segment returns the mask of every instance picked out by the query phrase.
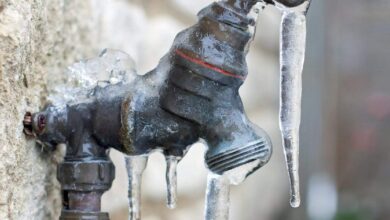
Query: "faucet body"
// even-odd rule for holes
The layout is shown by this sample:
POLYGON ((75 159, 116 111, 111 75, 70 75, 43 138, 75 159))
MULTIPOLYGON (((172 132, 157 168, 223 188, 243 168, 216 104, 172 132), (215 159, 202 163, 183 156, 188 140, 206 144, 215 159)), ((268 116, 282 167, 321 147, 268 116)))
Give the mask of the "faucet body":
POLYGON ((206 164, 213 173, 220 174, 251 162, 257 161, 257 167, 245 173, 248 175, 268 162, 272 152, 271 143, 266 133, 252 123, 246 116, 238 90, 245 80, 248 72, 245 58, 254 34, 255 19, 249 15, 250 10, 257 1, 248 1, 231 0, 213 3, 198 14, 199 20, 196 24, 178 34, 168 54, 162 58, 158 66, 148 74, 137 76, 133 82, 94 88, 90 100, 77 103, 69 103, 65 106, 49 106, 42 111, 32 115, 32 124, 25 127, 33 132, 39 141, 46 145, 53 146, 63 142, 68 146, 64 162, 59 165, 58 178, 62 186, 64 206, 61 219, 72 219, 76 216, 94 219, 108 219, 108 215, 100 212, 100 198, 104 191, 109 189, 114 178, 114 167, 108 156, 108 149, 114 148, 128 155, 143 155, 159 149, 167 156, 183 157, 192 144, 202 139, 207 143, 208 147, 205 157, 206 164))

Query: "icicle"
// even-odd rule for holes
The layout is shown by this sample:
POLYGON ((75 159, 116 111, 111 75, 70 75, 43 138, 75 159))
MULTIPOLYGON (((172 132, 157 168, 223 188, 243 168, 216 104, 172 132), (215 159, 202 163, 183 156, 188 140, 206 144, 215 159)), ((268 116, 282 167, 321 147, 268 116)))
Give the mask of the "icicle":
POLYGON ((299 207, 300 203, 299 180, 299 176, 298 172, 299 166, 299 132, 301 113, 302 76, 305 52, 306 34, 306 12, 309 5, 308 1, 303 4, 295 8, 287 8, 279 5, 283 13, 282 17, 280 45, 280 60, 281 83, 280 96, 280 126, 288 171, 290 179, 291 193, 290 203, 292 207, 299 207))
POLYGON ((126 156, 126 166, 128 174, 128 188, 129 210, 129 220, 139 220, 141 216, 141 211, 140 203, 141 197, 141 190, 142 174, 145 169, 147 164, 148 156, 146 155, 142 155, 138 156, 126 156))
POLYGON ((225 176, 218 175, 210 172, 208 175, 207 183, 206 198, 205 216, 205 220, 229 220, 229 202, 230 186, 229 179, 225 176))
POLYGON ((181 158, 180 157, 172 156, 166 156, 167 167, 166 170, 166 174, 167 194, 167 206, 171 209, 175 208, 176 207, 177 195, 177 165, 181 158))
POLYGON ((246 179, 247 175, 259 166, 260 160, 255 160, 255 161, 248 163, 234 169, 227 171, 222 175, 218 175, 211 172, 209 173, 208 178, 206 194, 205 220, 229 220, 229 200, 230 185, 238 185, 242 183, 246 179))

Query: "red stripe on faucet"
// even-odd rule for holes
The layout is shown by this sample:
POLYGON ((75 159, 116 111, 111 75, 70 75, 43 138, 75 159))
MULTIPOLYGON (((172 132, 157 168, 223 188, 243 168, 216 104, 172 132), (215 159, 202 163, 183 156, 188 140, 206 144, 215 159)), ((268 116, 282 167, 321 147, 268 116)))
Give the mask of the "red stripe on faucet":
POLYGON ((204 67, 215 71, 221 74, 231 77, 237 78, 243 80, 245 80, 245 77, 238 75, 235 74, 224 70, 211 64, 204 61, 190 56, 177 49, 175 52, 176 52, 176 54, 189 61, 204 67))

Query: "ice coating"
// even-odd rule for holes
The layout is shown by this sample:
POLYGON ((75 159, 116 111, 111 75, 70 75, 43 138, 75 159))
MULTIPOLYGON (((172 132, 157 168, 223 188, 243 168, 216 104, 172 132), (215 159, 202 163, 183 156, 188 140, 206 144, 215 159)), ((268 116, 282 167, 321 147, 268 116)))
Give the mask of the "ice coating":
POLYGON ((166 156, 167 167, 166 170, 166 174, 167 194, 167 206, 171 209, 175 208, 176 207, 177 195, 177 165, 181 158, 180 157, 172 156, 166 156))
POLYGON ((301 116, 302 75, 305 54, 306 34, 306 12, 310 2, 308 1, 295 8, 288 8, 281 5, 277 5, 282 11, 282 18, 280 44, 280 71, 281 77, 280 100, 280 127, 285 155, 290 181, 290 203, 292 207, 299 207, 300 203, 299 176, 299 131, 301 116))
POLYGON ((146 155, 141 155, 137 156, 125 156, 126 165, 128 176, 128 189, 129 211, 129 220, 137 220, 141 219, 141 192, 142 174, 145 169, 147 164, 148 156, 146 155))
POLYGON ((258 167, 260 163, 260 160, 257 160, 228 171, 227 171, 222 175, 218 175, 209 171, 207 182, 206 196, 205 213, 205 220, 229 220, 230 185, 238 185, 242 183, 250 173, 258 167))
POLYGON ((136 76, 135 63, 129 55, 122 51, 110 49, 106 49, 101 52, 99 56, 94 58, 79 61, 68 67, 64 74, 57 74, 56 77, 52 77, 48 83, 49 94, 51 94, 48 98, 51 103, 56 106, 77 102, 82 102, 88 100, 93 94, 93 90, 98 86, 103 87, 114 84, 121 83, 128 83, 133 81, 136 76))
POLYGON ((243 165, 234 169, 227 171, 223 174, 229 181, 230 184, 233 185, 237 185, 241 184, 245 180, 247 176, 259 166, 261 162, 260 160, 256 160, 249 163, 243 165))

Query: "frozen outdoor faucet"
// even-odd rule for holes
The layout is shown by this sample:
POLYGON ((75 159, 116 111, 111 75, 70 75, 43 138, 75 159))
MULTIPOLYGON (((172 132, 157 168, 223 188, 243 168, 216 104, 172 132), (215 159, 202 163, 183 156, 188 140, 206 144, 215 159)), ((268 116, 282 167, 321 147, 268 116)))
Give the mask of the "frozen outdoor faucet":
POLYGON ((129 178, 129 205, 130 219, 140 219, 140 190, 142 173, 146 166, 148 157, 151 152, 158 150, 165 155, 167 163, 168 207, 175 208, 176 196, 176 166, 185 155, 191 145, 201 139, 208 145, 205 160, 209 172, 205 218, 209 220, 228 220, 229 184, 240 184, 246 177, 267 163, 272 153, 271 143, 267 134, 251 122, 246 115, 238 91, 248 73, 245 58, 254 35, 258 9, 268 4, 275 5, 283 11, 281 42, 281 98, 280 123, 290 178, 292 195, 291 204, 295 207, 299 206, 298 161, 298 147, 300 114, 301 80, 305 47, 305 15, 310 2, 306 0, 227 0, 213 3, 199 12, 199 22, 178 34, 170 50, 155 69, 144 75, 132 75, 127 73, 129 57, 125 53, 106 49, 95 59, 83 61, 77 64, 77 68, 83 68, 84 79, 86 74, 99 78, 100 71, 90 67, 98 64, 105 65, 102 71, 109 72, 111 78, 105 81, 97 80, 93 87, 77 88, 79 95, 72 96, 72 100, 61 103, 53 103, 40 112, 33 114, 27 112, 24 121, 25 133, 36 137, 39 142, 47 146, 54 147, 63 142, 67 147, 65 159, 58 167, 58 178, 62 186, 63 198, 63 208, 60 219, 109 219, 108 214, 100 212, 100 200, 103 193, 110 188, 114 177, 114 167, 108 156, 108 149, 114 148, 126 154, 126 161, 129 178))

